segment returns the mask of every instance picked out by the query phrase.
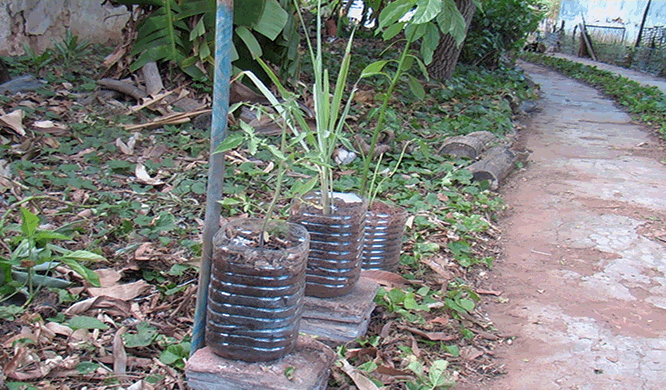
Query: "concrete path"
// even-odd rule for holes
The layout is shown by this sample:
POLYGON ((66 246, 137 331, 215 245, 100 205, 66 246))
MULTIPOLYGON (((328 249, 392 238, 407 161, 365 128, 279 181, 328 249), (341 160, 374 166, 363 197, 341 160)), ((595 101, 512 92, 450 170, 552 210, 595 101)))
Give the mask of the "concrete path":
POLYGON ((503 196, 510 209, 503 223, 505 258, 498 261, 488 281, 490 287, 504 292, 499 300, 485 305, 491 319, 502 332, 516 336, 513 344, 500 351, 507 374, 489 383, 461 384, 460 389, 601 389, 661 389, 666 387, 666 171, 662 144, 594 89, 538 66, 522 63, 522 67, 541 86, 543 111, 537 114, 522 135, 525 146, 533 151, 526 169, 514 175, 503 189, 503 196))

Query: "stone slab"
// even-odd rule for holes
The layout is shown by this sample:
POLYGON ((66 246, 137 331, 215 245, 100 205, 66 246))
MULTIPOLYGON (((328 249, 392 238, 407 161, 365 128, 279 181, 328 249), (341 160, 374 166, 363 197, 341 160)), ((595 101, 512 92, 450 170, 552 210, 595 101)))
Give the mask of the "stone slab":
POLYGON ((326 389, 331 366, 335 358, 334 351, 322 343, 307 336, 300 335, 294 352, 274 362, 250 363, 225 359, 216 355, 207 347, 198 350, 188 361, 185 369, 188 387, 193 390, 322 390, 326 389), (293 367, 293 375, 292 379, 287 378, 284 371, 293 367))
POLYGON ((373 280, 361 277, 352 291, 343 297, 326 298, 306 297, 304 301, 304 308, 299 332, 317 337, 320 341, 336 343, 345 343, 365 334, 370 320, 371 314, 375 307, 374 301, 379 285, 373 280))

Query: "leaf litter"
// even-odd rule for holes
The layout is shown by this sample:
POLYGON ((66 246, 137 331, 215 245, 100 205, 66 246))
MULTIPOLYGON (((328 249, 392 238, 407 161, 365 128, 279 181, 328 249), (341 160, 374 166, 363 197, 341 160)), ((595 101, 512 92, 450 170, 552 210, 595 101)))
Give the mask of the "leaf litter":
MULTIPOLYGON (((101 286, 93 287, 62 266, 55 269, 52 275, 75 283, 70 288, 46 290, 24 311, 16 312, 13 320, 2 320, 2 359, 5 382, 24 382, 43 389, 110 388, 185 389, 183 367, 188 354, 196 285, 204 205, 208 142, 206 131, 193 126, 190 120, 209 113, 210 99, 182 86, 137 101, 81 86, 95 81, 86 76, 83 81, 71 80, 53 84, 50 89, 18 94, 1 100, 0 140, 6 151, 0 163, 0 210, 3 241, 14 240, 19 234, 6 228, 20 223, 16 204, 29 208, 54 230, 67 231, 73 238, 63 244, 68 250, 93 249, 110 261, 94 265, 101 286), (201 103, 185 113, 174 108, 178 101, 187 98, 201 103)), ((467 381, 502 373, 494 358, 493 348, 511 338, 497 333, 471 297, 480 294, 497 296, 502 294, 485 285, 486 266, 462 266, 446 248, 449 243, 461 240, 460 229, 455 228, 456 210, 435 214, 417 200, 410 208, 403 261, 398 272, 370 271, 364 273, 383 287, 366 336, 337 349, 341 357, 333 372, 330 388, 349 388, 353 383, 358 389, 404 388, 405 383, 427 380, 428 375, 439 382, 448 371, 449 379, 467 381)), ((229 152, 222 219, 261 214, 271 195, 263 177, 274 171, 271 159, 251 155, 243 146, 229 152)), ((491 229, 466 234, 470 245, 459 253, 477 258, 497 255, 498 231, 491 229)), ((414 178, 429 180, 429 169, 407 162, 402 185, 424 200, 429 190, 410 181, 414 178)), ((363 126, 373 105, 374 86, 365 86, 367 93, 358 95, 354 126, 363 126)), ((454 194, 442 186, 428 202, 473 202, 474 194, 454 194)), ((459 101, 452 99, 438 103, 441 111, 460 112, 459 101)), ((407 125, 415 131, 432 124, 426 117, 407 125)), ((308 172, 292 172, 293 181, 309 177, 308 172)), ((12 248, 3 242, 0 255, 5 258, 12 248)), ((285 200, 278 207, 284 215, 289 205, 285 200)), ((423 140, 433 140, 436 136, 422 132, 423 140)))

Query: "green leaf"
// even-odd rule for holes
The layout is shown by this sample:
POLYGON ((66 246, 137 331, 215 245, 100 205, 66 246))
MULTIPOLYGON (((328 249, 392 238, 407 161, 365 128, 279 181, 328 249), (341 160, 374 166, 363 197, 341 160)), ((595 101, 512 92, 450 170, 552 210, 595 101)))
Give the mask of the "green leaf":
POLYGON ((471 249, 470 245, 466 242, 462 240, 458 240, 460 241, 449 242, 447 245, 450 250, 457 256, 463 254, 467 254, 471 253, 471 249))
POLYGON ((242 144, 244 139, 243 134, 236 133, 226 137, 219 145, 215 150, 214 153, 220 153, 228 151, 236 148, 242 144))
POLYGON ((439 13, 436 19, 441 31, 445 35, 450 33, 455 40, 457 45, 460 45, 465 38, 466 24, 464 19, 453 0, 443 0, 442 8, 442 12, 439 13))
POLYGON ((467 298, 463 298, 458 301, 458 304, 464 309, 468 312, 471 312, 473 309, 474 311, 475 304, 473 300, 467 298))
POLYGON ((376 61, 366 66, 361 73, 361 78, 372 76, 378 74, 385 74, 381 72, 383 68, 389 61, 387 60, 379 60, 381 61, 376 61))
POLYGON ((424 24, 413 24, 409 23, 405 28, 405 37, 408 37, 413 42, 417 41, 419 39, 425 34, 428 23, 424 24))
MULTIPOLYGON (((76 259, 65 256, 61 258, 62 263, 66 264, 68 267, 78 274, 95 287, 100 287, 100 283, 98 275, 93 271, 79 263, 76 259)), ((79 252, 85 252, 83 251, 76 251, 79 252)))
POLYGON ((39 225, 39 218, 34 214, 28 210, 24 208, 20 208, 21 213, 22 215, 22 219, 21 230, 26 237, 32 237, 36 230, 39 225))
POLYGON ((401 22, 394 24, 385 29, 382 34, 382 38, 385 40, 390 40, 401 32, 406 23, 407 22, 401 22))
POLYGON ((423 365, 419 359, 408 364, 407 368, 419 376, 423 375, 423 365))
POLYGON ((70 259, 74 259, 78 261, 90 261, 94 262, 99 261, 106 261, 106 258, 102 256, 95 253, 83 250, 78 250, 76 251, 69 252, 64 255, 65 258, 70 259))
POLYGON ((196 39, 196 38, 205 34, 206 33, 206 29, 204 25, 204 20, 205 19, 201 18, 190 32, 189 36, 189 40, 192 41, 196 39))
POLYGON ((157 328, 153 327, 153 326, 146 322, 139 322, 137 325, 137 333, 133 334, 127 333, 123 334, 122 336, 124 340, 125 347, 130 348, 145 347, 151 345, 159 334, 157 328))
POLYGON ((254 59, 261 57, 263 53, 261 47, 261 46, 250 30, 243 26, 238 26, 235 30, 236 35, 244 42, 254 59))
POLYGON ((5 385, 7 389, 8 390, 39 390, 38 388, 28 383, 24 382, 6 382, 5 385))
POLYGON ((234 0, 234 10, 233 21, 234 25, 249 27, 251 28, 259 22, 265 10, 267 1, 265 0, 234 0))
MULTIPOLYGON (((57 288, 65 288, 70 287, 72 283, 65 280, 44 275, 37 274, 33 274, 31 278, 33 286, 40 285, 44 287, 57 288)), ((16 270, 12 270, 11 273, 14 279, 22 283, 27 283, 28 279, 28 273, 26 272, 16 270)))
POLYGON ((440 41, 440 33, 436 26, 432 23, 429 23, 424 26, 425 32, 421 44, 421 49, 420 49, 423 60, 426 64, 431 64, 434 52, 438 46, 440 41))
POLYGON ((296 182, 291 188, 292 196, 299 195, 303 195, 309 192, 317 185, 318 181, 318 177, 312 177, 309 181, 305 182, 301 181, 296 182))
POLYGON ((289 15, 280 5, 276 0, 267 0, 266 2, 264 11, 260 20, 254 25, 253 30, 265 36, 271 40, 275 40, 286 25, 288 20, 289 15))
POLYGON ((418 24, 426 23, 432 20, 441 12, 442 8, 442 0, 417 0, 416 3, 417 8, 414 13, 409 23, 418 24))
POLYGON ((88 374, 93 372, 99 368, 100 367, 98 363, 93 362, 89 361, 85 361, 79 363, 76 368, 77 371, 82 374, 88 374))
POLYGON ((279 148, 274 145, 268 144, 266 146, 273 156, 280 161, 284 161, 287 159, 286 157, 279 148))
POLYGON ((75 330, 80 329, 97 329, 104 330, 108 329, 108 326, 99 320, 95 318, 87 316, 78 316, 69 320, 67 324, 69 327, 75 330))
POLYGON ((411 91, 417 98, 421 100, 425 99, 425 97, 426 93, 424 88, 420 81, 413 76, 408 74, 408 83, 411 91))
POLYGON ((447 372, 448 362, 444 360, 436 360, 431 364, 429 371, 428 378, 434 389, 435 388, 444 386, 446 387, 450 387, 456 384, 449 380, 449 376, 447 372))
POLYGON ((68 236, 60 233, 44 230, 40 230, 35 233, 34 236, 35 241, 40 242, 49 242, 55 240, 68 240, 72 238, 68 236))
POLYGON ((379 16, 379 30, 382 30, 388 26, 392 25, 400 20, 405 14, 411 10, 414 4, 415 0, 398 0, 389 3, 381 12, 379 16))

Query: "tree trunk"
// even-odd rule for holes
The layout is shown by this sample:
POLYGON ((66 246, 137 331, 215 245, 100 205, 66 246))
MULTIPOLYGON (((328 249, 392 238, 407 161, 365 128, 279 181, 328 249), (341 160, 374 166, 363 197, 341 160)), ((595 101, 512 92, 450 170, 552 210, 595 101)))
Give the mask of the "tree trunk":
MULTIPOLYGON (((428 71, 432 77, 441 80, 449 79, 452 75, 457 63, 463 44, 457 46, 454 39, 449 33, 440 38, 440 42, 433 55, 433 61, 428 67, 428 71)), ((458 9, 464 18, 466 23, 466 32, 470 25, 476 8, 473 0, 456 0, 456 4, 458 9)))

